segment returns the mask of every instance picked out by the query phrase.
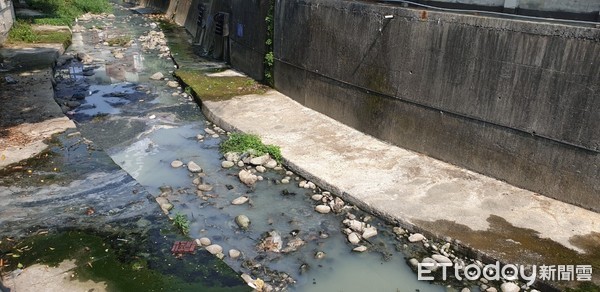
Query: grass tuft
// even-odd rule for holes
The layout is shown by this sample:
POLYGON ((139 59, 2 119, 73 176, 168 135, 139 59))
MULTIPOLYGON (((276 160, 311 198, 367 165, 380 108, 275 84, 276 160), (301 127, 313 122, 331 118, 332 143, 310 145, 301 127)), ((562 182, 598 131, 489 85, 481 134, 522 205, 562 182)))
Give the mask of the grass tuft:
POLYGON ((232 133, 226 141, 222 142, 220 146, 220 150, 222 153, 233 152, 241 153, 246 152, 252 149, 256 152, 258 156, 263 155, 267 153, 274 159, 279 162, 282 160, 281 151, 279 146, 271 145, 265 145, 257 135, 240 133, 232 133))
POLYGON ((9 32, 8 43, 34 43, 38 41, 38 35, 34 31, 29 21, 21 20, 17 20, 9 32))
POLYGON ((89 12, 94 14, 107 13, 111 12, 112 8, 108 0, 26 0, 27 3, 32 9, 40 11, 48 15, 47 17, 31 19, 34 24, 63 25, 71 25, 75 18, 81 15, 89 12))
POLYGON ((190 223, 186 215, 184 215, 179 213, 177 214, 176 214, 173 220, 173 225, 179 229, 182 233, 183 235, 187 235, 189 232, 189 225, 190 223))

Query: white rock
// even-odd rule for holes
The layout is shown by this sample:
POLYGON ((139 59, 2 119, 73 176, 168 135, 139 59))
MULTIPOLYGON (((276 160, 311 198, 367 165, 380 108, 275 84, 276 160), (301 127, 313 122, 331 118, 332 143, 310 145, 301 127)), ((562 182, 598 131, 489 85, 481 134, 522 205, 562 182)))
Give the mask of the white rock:
POLYGON ((265 164, 264 162, 264 165, 265 167, 271 169, 276 167, 277 165, 277 161, 273 159, 268 160, 265 164))
POLYGON ((206 134, 211 135, 215 134, 216 132, 209 128, 205 128, 204 130, 206 134))
POLYGON ((494 287, 490 287, 485 290, 487 292, 497 292, 497 289, 494 287))
POLYGON ((371 226, 364 229, 362 236, 365 240, 366 239, 373 237, 377 235, 377 230, 376 228, 371 226))
POLYGON ((270 158, 269 154, 267 154, 257 157, 255 157, 250 160, 250 164, 257 166, 258 165, 262 165, 267 162, 270 158))
POLYGON ((326 205, 318 205, 315 207, 315 211, 320 212, 318 213, 324 214, 329 213, 331 211, 331 207, 330 207, 326 205))
POLYGON ((520 291, 520 287, 514 283, 510 282, 506 282, 501 285, 500 288, 502 292, 516 292, 520 291))
POLYGON ((308 188, 313 189, 317 188, 316 187, 316 186, 313 182, 309 182, 307 183, 308 187, 308 188))
POLYGON ((289 184, 290 182, 290 180, 286 178, 285 178, 281 180, 281 183, 284 184, 289 184))
POLYGON ((233 162, 237 162, 240 158, 238 153, 234 152, 229 152, 225 154, 224 157, 227 161, 233 162))
POLYGON ((243 161, 242 162, 241 160, 237 162, 238 167, 244 167, 244 165, 245 165, 243 161))
POLYGON ((406 232, 403 228, 399 227, 393 227, 393 231, 395 234, 399 236, 405 234, 406 232))
POLYGON ((425 239, 425 238, 426 237, 419 233, 415 233, 415 234, 410 235, 408 239, 411 242, 416 242, 421 241, 425 239))
POLYGON ((452 261, 447 257, 442 255, 436 254, 434 254, 430 257, 433 258, 436 262, 441 263, 452 264, 452 261))
POLYGON ((171 204, 167 198, 159 196, 155 199, 159 205, 164 214, 168 215, 170 210, 173 209, 174 206, 171 204))
POLYGON ((237 259, 241 254, 241 252, 235 249, 230 249, 229 252, 229 257, 233 259, 237 259))
POLYGON ((192 161, 190 161, 189 163, 188 161, 187 167, 190 172, 197 173, 202 171, 202 169, 199 165, 192 161))
POLYGON ((163 73, 159 72, 157 72, 150 76, 150 79, 155 80, 159 80, 163 78, 164 78, 164 77, 163 73))
POLYGON ((168 81, 167 84, 167 86, 172 87, 170 88, 175 88, 179 86, 179 83, 176 81, 168 81))
POLYGON ((305 188, 303 187, 305 186, 307 182, 306 181, 302 181, 299 183, 299 187, 301 188, 305 188))
POLYGON ((214 255, 221 253, 222 253, 223 250, 221 246, 216 244, 211 244, 213 245, 206 246, 205 250, 206 249, 209 252, 214 255))
POLYGON ((212 244, 210 239, 205 237, 203 237, 199 239, 201 245, 204 246, 208 246, 212 244))
POLYGON ((316 195, 312 195, 311 198, 312 200, 316 201, 320 201, 323 197, 323 195, 319 194, 314 194, 316 195))
POLYGON ((356 232, 362 233, 364 229, 364 223, 361 222, 357 220, 348 220, 346 224, 349 228, 356 232))
POLYGON ((459 292, 471 292, 471 290, 470 289, 465 287, 466 288, 464 288, 459 292))
POLYGON ((421 263, 428 263, 433 265, 423 266, 423 268, 433 271, 436 271, 439 267, 438 263, 433 259, 428 257, 427 257, 423 259, 421 263))
POLYGON ((259 166, 256 166, 256 170, 261 173, 264 173, 266 170, 267 169, 263 166, 261 165, 257 165, 259 166))
POLYGON ((240 205, 245 203, 249 201, 249 197, 247 196, 240 196, 232 201, 231 204, 236 205, 240 205))
POLYGON ((230 161, 222 161, 221 166, 224 168, 230 168, 234 166, 235 164, 234 162, 230 161))
POLYGON ((359 246, 354 248, 353 251, 358 252, 363 252, 367 250, 367 247, 363 245, 361 245, 359 246))
POLYGON ((293 176, 294 173, 291 171, 286 171, 286 176, 291 176, 289 177, 293 176))
POLYGON ((178 168, 182 166, 183 166, 183 162, 178 160, 175 160, 171 162, 171 166, 174 168, 178 168))
POLYGON ((212 190, 214 188, 210 185, 205 184, 201 184, 197 186, 197 189, 204 192, 208 192, 212 190))
POLYGON ((255 184, 258 179, 258 177, 250 172, 246 170, 241 170, 238 175, 240 180, 240 181, 249 186, 251 186, 255 184))
POLYGON ((348 241, 353 244, 358 244, 360 242, 360 238, 358 234, 353 232, 348 235, 348 241))
POLYGON ((411 258, 409 261, 409 263, 412 267, 417 268, 419 264, 418 260, 414 258, 411 258))
POLYGON ((250 220, 247 216, 243 215, 238 215, 237 217, 236 215, 235 221, 238 226, 243 229, 248 229, 248 228, 250 224, 250 220))

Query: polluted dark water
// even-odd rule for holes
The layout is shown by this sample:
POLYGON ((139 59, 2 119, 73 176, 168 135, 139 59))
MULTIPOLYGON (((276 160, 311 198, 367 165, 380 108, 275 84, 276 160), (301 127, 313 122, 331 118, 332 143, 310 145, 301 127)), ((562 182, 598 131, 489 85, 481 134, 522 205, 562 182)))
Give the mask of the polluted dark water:
MULTIPOLYGON (((103 17, 79 18, 73 37, 73 44, 67 54, 87 53, 78 59, 68 60, 56 70, 56 97, 66 114, 76 122, 81 136, 64 134, 62 140, 86 140, 90 143, 79 143, 83 157, 75 176, 59 184, 64 188, 72 188, 84 181, 98 188, 97 193, 81 191, 96 198, 91 202, 78 202, 71 219, 92 207, 98 216, 106 216, 114 230, 83 232, 76 229, 93 230, 94 222, 73 221, 63 233, 20 243, 17 249, 28 249, 35 240, 37 246, 21 262, 41 261, 55 264, 63 260, 88 261, 105 253, 104 260, 80 266, 78 274, 83 279, 112 283, 112 290, 212 291, 240 289, 240 279, 232 280, 216 257, 203 250, 177 258, 169 252, 174 241, 207 238, 222 247, 223 261, 239 275, 244 273, 290 291, 445 291, 449 288, 419 280, 407 263, 406 253, 416 252, 392 232, 392 226, 349 205, 340 214, 315 212, 314 194, 322 194, 324 190, 300 187, 301 178, 280 166, 260 174, 263 179, 250 188, 237 178, 241 167, 223 168, 219 145, 228 134, 206 120, 190 94, 173 82, 175 66, 160 38, 158 23, 115 5, 115 18, 103 17), (350 217, 361 220, 376 228, 378 233, 363 243, 367 250, 356 253, 342 230, 346 228, 343 221, 350 217), (189 222, 189 233, 183 237, 161 211, 154 197, 165 198, 172 207, 168 214, 171 218, 185 216, 189 222), (184 167, 171 167, 175 159, 187 164, 192 161, 203 168, 200 173, 193 173, 184 167), (51 258, 43 252, 68 242, 85 242, 81 244, 63 246, 64 253, 51 258), (110 191, 123 201, 134 194, 137 203, 120 202, 120 207, 101 207, 119 199, 110 198, 110 191), (107 40, 123 37, 130 39, 129 45, 124 47, 107 46, 107 40), (266 249, 263 240, 269 236, 280 242, 282 248, 266 249), (248 229, 241 229, 234 220, 241 214, 250 220, 248 229), (137 286, 127 286, 127 279, 148 279, 137 286), (245 204, 233 205, 232 200, 244 196, 249 199, 245 204), (240 257, 231 258, 230 249, 240 251, 240 257), (104 168, 97 168, 90 161, 103 161, 104 168), (106 153, 119 167, 106 163, 106 153), (111 272, 111 267, 123 270, 122 275, 111 272), (117 220, 110 216, 122 214, 117 220), (160 72, 163 78, 152 76, 160 72), (113 180, 114 184, 100 182, 113 180), (90 150, 91 144, 99 148, 90 150)), ((224 70, 225 64, 196 57, 188 47, 188 36, 181 29, 172 29, 165 34, 175 48, 173 55, 178 65, 209 73, 224 70)), ((64 160, 63 164, 68 165, 74 161, 64 160)))

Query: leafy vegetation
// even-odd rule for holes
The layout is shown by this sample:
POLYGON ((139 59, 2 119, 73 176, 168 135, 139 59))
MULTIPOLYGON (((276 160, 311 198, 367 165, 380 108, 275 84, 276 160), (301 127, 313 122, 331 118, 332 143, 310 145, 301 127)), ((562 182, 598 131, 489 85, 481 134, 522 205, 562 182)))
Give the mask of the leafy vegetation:
POLYGON ((271 145, 265 145, 257 135, 240 133, 232 133, 229 137, 229 139, 221 143, 220 148, 221 153, 234 152, 242 153, 248 151, 251 149, 256 151, 256 155, 263 155, 267 153, 273 158, 279 162, 282 160, 281 151, 279 146, 271 145))
POLYGON ((18 20, 13 26, 9 33, 8 39, 8 43, 12 44, 27 43, 58 43, 62 44, 65 48, 69 46, 71 42, 71 34, 68 30, 46 31, 42 30, 36 31, 30 22, 26 20, 18 20))
POLYGON ((95 13, 106 13, 113 10, 108 0, 26 0, 27 4, 33 9, 44 13, 45 17, 20 17, 15 23, 9 33, 8 42, 12 44, 25 43, 61 43, 66 47, 70 45, 71 35, 69 31, 36 31, 34 26, 44 24, 49 25, 62 26, 66 25, 69 26, 74 22, 75 18, 88 12, 95 13))
POLYGON ((75 18, 88 12, 98 14, 111 12, 112 8, 108 0, 26 0, 27 4, 33 9, 45 13, 48 17, 36 18, 32 18, 32 23, 37 24, 62 25, 71 25, 75 18))
POLYGON ((38 37, 34 31, 31 25, 28 21, 22 20, 17 20, 9 32, 8 41, 10 43, 17 43, 22 42, 29 43, 33 43, 38 41, 38 37))
POLYGON ((268 85, 273 86, 274 84, 273 71, 274 59, 273 48, 274 26, 274 0, 269 0, 269 10, 265 19, 267 30, 266 34, 267 34, 265 43, 266 45, 266 52, 264 59, 264 75, 265 81, 268 85))
POLYGON ((177 214, 176 214, 173 220, 173 225, 179 229, 182 233, 182 234, 187 235, 189 232, 189 221, 185 215, 179 213, 177 214))

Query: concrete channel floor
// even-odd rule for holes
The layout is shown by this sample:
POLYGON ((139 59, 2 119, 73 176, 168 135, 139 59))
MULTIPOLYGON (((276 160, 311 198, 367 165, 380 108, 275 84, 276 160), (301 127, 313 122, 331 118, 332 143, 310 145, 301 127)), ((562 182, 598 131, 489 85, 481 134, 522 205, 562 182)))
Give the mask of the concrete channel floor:
POLYGON ((48 146, 44 141, 52 135, 67 130, 65 129, 75 128, 75 124, 64 115, 60 107, 54 100, 54 94, 52 82, 53 76, 52 67, 57 57, 63 53, 64 49, 61 44, 30 44, 23 46, 16 45, 0 48, 1 71, 0 72, 0 140, 0 169, 9 165, 31 157, 45 150, 48 146))
POLYGON ((579 259, 592 259, 600 248, 600 214, 552 199, 417 153, 388 144, 305 107, 277 91, 270 91, 263 95, 248 95, 220 101, 203 101, 203 111, 208 118, 227 130, 258 134, 265 143, 279 145, 286 163, 290 168, 323 187, 362 207, 408 228, 444 239, 448 237, 459 240, 464 246, 476 249, 480 256, 517 264, 561 264, 559 258, 575 251, 579 259))

